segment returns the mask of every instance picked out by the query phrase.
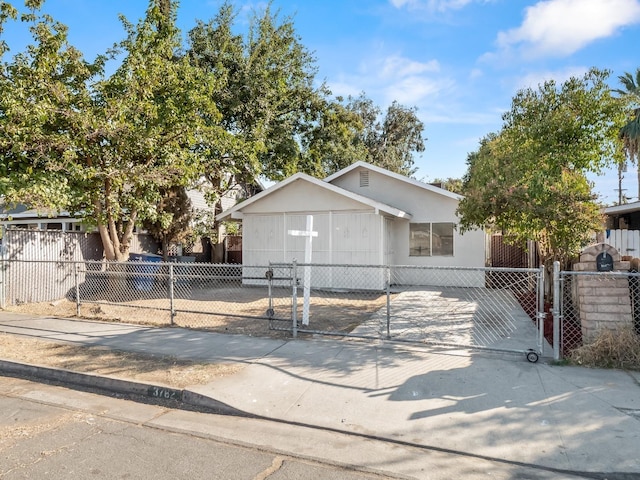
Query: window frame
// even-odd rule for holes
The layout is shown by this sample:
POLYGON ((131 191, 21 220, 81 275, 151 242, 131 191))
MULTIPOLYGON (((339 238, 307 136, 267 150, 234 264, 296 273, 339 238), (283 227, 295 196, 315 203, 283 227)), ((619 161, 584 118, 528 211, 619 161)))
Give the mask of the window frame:
MULTIPOLYGON (((409 257, 453 257, 455 254, 455 222, 409 222, 409 257), (444 247, 440 246, 440 248, 435 250, 439 253, 434 253, 434 226, 449 225, 451 230, 450 243, 450 247, 448 247, 446 253, 440 253, 444 247), (424 245, 424 239, 421 245, 416 246, 417 238, 414 244, 414 236, 420 232, 424 235, 426 232, 428 236, 428 246, 424 245), (423 249, 428 253, 420 253, 423 249)), ((440 234, 441 239, 449 236, 440 234)))

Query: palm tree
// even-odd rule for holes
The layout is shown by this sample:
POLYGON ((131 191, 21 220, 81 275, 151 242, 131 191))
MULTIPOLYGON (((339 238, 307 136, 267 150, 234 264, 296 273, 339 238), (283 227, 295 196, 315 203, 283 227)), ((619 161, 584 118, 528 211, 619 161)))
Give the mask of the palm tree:
POLYGON ((619 135, 623 142, 623 147, 630 163, 636 163, 638 170, 638 200, 640 200, 640 68, 638 68, 634 77, 632 74, 627 72, 617 78, 625 89, 619 89, 613 90, 627 100, 632 108, 630 118, 627 124, 621 128, 619 135))

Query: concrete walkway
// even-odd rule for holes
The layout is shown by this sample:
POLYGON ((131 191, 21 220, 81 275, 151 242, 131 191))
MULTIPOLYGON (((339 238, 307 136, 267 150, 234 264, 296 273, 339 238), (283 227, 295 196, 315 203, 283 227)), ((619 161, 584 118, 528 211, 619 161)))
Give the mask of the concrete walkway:
MULTIPOLYGON (((391 317, 389 323, 389 335, 393 340, 422 342, 437 345, 457 345, 463 348, 485 349, 525 354, 529 349, 552 357, 553 350, 547 341, 539 337, 535 324, 519 304, 513 293, 507 290, 499 290, 451 287, 420 287, 399 292, 391 302, 391 317)), ((354 329, 351 334, 375 338, 386 334, 387 308, 383 307, 370 318, 354 329)))
MULTIPOLYGON (((473 354, 469 352, 320 339, 287 341, 228 335, 174 328, 150 328, 133 325, 33 317, 0 311, 0 331, 43 339, 215 362, 243 363, 247 366, 236 374, 190 390, 251 414, 365 436, 388 439, 403 445, 414 445, 473 459, 504 462, 554 471, 559 475, 575 473, 593 478, 634 478, 621 473, 640 475, 640 374, 611 370, 602 370, 550 365, 542 360, 534 365, 518 355, 473 354)), ((428 475, 416 474, 414 478, 432 478, 428 475)))

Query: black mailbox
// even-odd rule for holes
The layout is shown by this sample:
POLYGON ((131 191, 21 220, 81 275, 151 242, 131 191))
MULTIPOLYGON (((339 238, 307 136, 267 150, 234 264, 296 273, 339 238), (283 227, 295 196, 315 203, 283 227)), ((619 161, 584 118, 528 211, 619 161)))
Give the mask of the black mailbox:
POLYGON ((596 263, 597 271, 607 272, 613 270, 614 262, 612 256, 606 252, 601 252, 596 258, 596 263))

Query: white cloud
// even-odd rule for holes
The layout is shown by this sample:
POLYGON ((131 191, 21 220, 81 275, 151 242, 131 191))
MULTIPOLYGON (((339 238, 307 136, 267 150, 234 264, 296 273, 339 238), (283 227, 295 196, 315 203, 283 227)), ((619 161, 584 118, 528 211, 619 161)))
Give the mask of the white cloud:
POLYGON ((440 66, 437 60, 432 60, 426 63, 414 61, 400 56, 391 56, 384 59, 382 63, 382 67, 380 71, 380 75, 385 78, 400 77, 404 77, 412 75, 418 75, 427 72, 437 72, 440 70, 440 66))
POLYGON ((330 89, 333 95, 336 96, 348 97, 349 96, 358 96, 364 89, 360 86, 356 86, 355 82, 350 82, 347 80, 339 80, 341 81, 330 82, 330 89))
POLYGON ((335 95, 356 95, 363 91, 383 107, 395 100, 406 105, 418 105, 425 100, 452 86, 453 81, 440 75, 440 63, 435 60, 421 62, 398 55, 390 55, 366 60, 360 65, 358 74, 342 77, 331 83, 330 88, 335 95))
POLYGON ((396 100, 401 104, 411 106, 419 103, 425 98, 435 94, 443 89, 447 85, 437 80, 414 76, 404 78, 389 85, 384 88, 385 95, 388 103, 396 100))
POLYGON ((581 66, 577 66, 573 67, 568 67, 562 70, 550 71, 532 72, 522 77, 517 78, 513 83, 514 89, 517 90, 527 88, 537 89, 537 87, 547 81, 553 80, 558 84, 562 83, 573 77, 581 77, 589 71, 589 68, 581 66))
POLYGON ((640 0, 544 0, 526 9, 525 18, 521 26, 498 34, 497 45, 503 52, 515 47, 532 56, 567 56, 579 50, 595 40, 611 36, 624 26, 640 23, 640 0))
POLYGON ((478 68, 475 68, 471 70, 469 74, 469 78, 473 80, 484 76, 484 71, 478 68))

